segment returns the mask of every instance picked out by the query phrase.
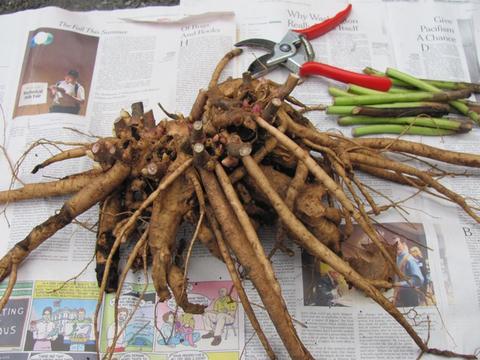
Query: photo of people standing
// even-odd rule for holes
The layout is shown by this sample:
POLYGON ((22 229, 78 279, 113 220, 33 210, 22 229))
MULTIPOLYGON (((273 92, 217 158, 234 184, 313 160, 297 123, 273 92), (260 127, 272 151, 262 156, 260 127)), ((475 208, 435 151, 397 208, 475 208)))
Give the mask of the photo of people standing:
POLYGON ((29 325, 23 350, 30 351, 92 351, 95 347, 93 316, 95 310, 96 302, 92 299, 52 299, 48 298, 44 299, 33 299, 29 325))
POLYGON ((395 305, 399 307, 413 307, 421 305, 431 305, 431 295, 433 295, 433 289, 430 278, 430 271, 428 261, 423 255, 418 246, 409 246, 406 241, 399 237, 395 237, 397 248, 397 265, 400 271, 405 275, 406 279, 395 282, 394 301, 395 305))
POLYGON ((16 104, 13 117, 51 113, 60 113, 84 116, 86 112, 98 45, 98 37, 83 34, 71 31, 51 28, 39 28, 29 33, 17 93, 16 104))
MULTIPOLYGON (((385 240, 386 246, 396 258, 396 263, 399 270, 406 276, 403 280, 395 276, 388 281, 394 286, 383 294, 398 307, 432 306, 436 303, 430 270, 425 234, 422 224, 402 223, 386 223, 375 226, 377 233, 385 240)), ((343 277, 331 267, 308 254, 302 252, 304 306, 351 306, 367 301, 371 301, 355 289, 349 286, 343 277)), ((378 264, 378 252, 371 240, 357 224, 352 233, 342 244, 342 253, 353 268, 363 267, 372 270, 378 264)))

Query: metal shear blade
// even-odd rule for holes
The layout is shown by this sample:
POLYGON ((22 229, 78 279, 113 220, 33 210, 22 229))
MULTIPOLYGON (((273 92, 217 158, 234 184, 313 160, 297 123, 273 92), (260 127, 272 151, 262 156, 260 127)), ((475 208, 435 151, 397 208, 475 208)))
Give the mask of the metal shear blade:
POLYGON ((235 44, 236 47, 247 47, 258 48, 269 52, 257 58, 249 65, 248 70, 254 78, 257 78, 263 76, 272 70, 276 66, 268 66, 267 63, 273 56, 276 43, 272 41, 265 39, 252 38, 241 41, 235 44))
POLYGON ((271 67, 267 65, 268 60, 272 57, 272 54, 268 53, 270 54, 265 54, 259 57, 255 60, 249 65, 248 70, 252 75, 253 78, 258 78, 265 75, 266 74, 272 70, 272 67, 271 67))
POLYGON ((265 39, 254 38, 250 39, 247 39, 236 43, 234 46, 239 47, 248 47, 259 48, 265 50, 269 52, 273 52, 276 44, 274 41, 269 40, 265 39))

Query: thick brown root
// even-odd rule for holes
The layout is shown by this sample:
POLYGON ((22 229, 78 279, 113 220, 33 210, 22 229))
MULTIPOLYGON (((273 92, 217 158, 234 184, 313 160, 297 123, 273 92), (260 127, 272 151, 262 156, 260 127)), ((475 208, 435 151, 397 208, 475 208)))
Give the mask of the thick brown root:
POLYGON ((211 209, 208 208, 206 213, 214 233, 223 259, 226 265, 245 312, 249 320, 265 350, 270 359, 276 359, 276 355, 270 345, 267 338, 263 332, 246 293, 240 279, 240 276, 235 265, 225 242, 219 226, 211 209))
POLYGON ((437 148, 424 144, 417 143, 405 140, 395 139, 369 138, 364 138, 360 139, 355 139, 353 144, 381 151, 387 151, 407 153, 440 161, 456 165, 459 165, 471 167, 480 167, 480 155, 471 154, 452 151, 437 148))
POLYGON ((87 152, 88 148, 89 147, 83 146, 81 147, 75 148, 63 151, 58 154, 55 155, 44 161, 40 164, 36 165, 32 171, 30 171, 34 174, 38 172, 41 169, 51 164, 56 162, 60 162, 64 160, 76 158, 85 156, 87 152))
POLYGON ((365 154, 350 153, 349 156, 352 162, 370 166, 378 166, 384 169, 417 177, 418 179, 449 199, 453 202, 457 204, 469 215, 477 222, 480 222, 480 217, 467 203, 463 197, 447 188, 431 177, 431 176, 424 172, 407 165, 396 162, 386 159, 376 159, 370 156, 364 155, 365 154))
POLYGON ((257 257, 257 255, 249 245, 245 235, 240 225, 226 199, 214 175, 205 170, 200 169, 200 173, 208 198, 217 220, 220 225, 224 238, 229 246, 235 254, 238 260, 247 271, 249 278, 257 289, 270 316, 291 357, 295 359, 313 359, 308 351, 301 342, 297 334, 283 299, 272 293, 272 281, 278 285, 272 270, 265 274, 264 269, 257 257))
POLYGON ((418 187, 423 187, 428 186, 418 179, 407 175, 400 174, 381 168, 374 167, 358 163, 354 163, 353 168, 374 176, 393 182, 404 185, 411 186, 412 184, 418 187))
POLYGON ((28 184, 18 189, 4 191, 0 191, 0 204, 13 202, 30 199, 51 197, 71 194, 79 191, 88 184, 95 180, 99 174, 89 172, 73 175, 56 181, 32 184, 28 184))
POLYGON ((224 55, 224 57, 220 60, 215 69, 213 73, 208 87, 211 89, 216 86, 217 86, 218 82, 218 81, 223 70, 230 61, 230 60, 236 56, 240 55, 242 53, 242 49, 239 48, 235 48, 224 55))
MULTIPOLYGON (((138 219, 147 208, 150 207, 159 194, 166 189, 193 164, 191 158, 181 162, 172 164, 170 173, 161 180, 158 186, 148 197, 136 211, 128 218, 126 222, 122 223, 121 227, 116 235, 116 238, 106 262, 102 281, 100 287, 94 317, 94 326, 95 338, 99 339, 98 324, 98 319, 110 269, 115 254, 118 250, 122 241, 126 241, 138 219)), ((97 356, 99 353, 99 343, 97 340, 96 345, 97 356)))
MULTIPOLYGON (((367 244, 363 244, 362 247, 356 250, 354 256, 345 259, 345 261, 361 275, 370 281, 370 283, 378 288, 390 288, 386 284, 391 283, 394 275, 384 258, 379 255, 374 244, 371 243, 367 244), (381 287, 380 284, 384 284, 381 287)), ((396 245, 392 245, 386 244, 387 250, 394 256, 396 253, 396 245)))
MULTIPOLYGON (((96 269, 95 267, 98 285, 101 285, 108 256, 111 253, 115 238, 113 231, 116 225, 121 219, 122 206, 121 205, 121 194, 119 190, 107 197, 100 207, 100 211, 96 245, 95 251, 96 263, 96 269)), ((106 292, 114 292, 117 290, 118 282, 118 265, 120 256, 119 252, 116 252, 112 260, 112 266, 109 274, 107 278, 106 292)))
POLYGON ((6 288, 0 300, 0 310, 2 310, 8 302, 11 295, 13 291, 14 286, 16 282, 17 276, 17 264, 13 263, 11 267, 11 270, 9 276, 9 280, 6 288))
POLYGON ((0 282, 9 274, 13 264, 19 264, 36 248, 59 230, 70 223, 73 219, 87 210, 98 202, 102 200, 122 183, 130 173, 130 167, 122 162, 117 162, 109 171, 99 176, 71 198, 65 202, 58 214, 51 217, 43 223, 35 227, 25 239, 17 243, 0 261, 0 282))
POLYGON ((204 90, 200 90, 198 95, 191 110, 190 114, 190 118, 191 122, 194 122, 200 120, 202 115, 204 111, 204 107, 206 103, 207 99, 207 92, 204 90))
MULTIPOLYGON (((295 202, 297 198, 299 192, 305 185, 308 175, 308 169, 303 162, 298 162, 296 167, 295 174, 289 185, 285 198, 285 202, 289 209, 293 211, 295 202)), ((269 255, 269 259, 275 253, 276 249, 285 250, 288 252, 284 244, 284 230, 281 221, 277 221, 276 237, 276 241, 274 246, 272 250, 269 255)), ((301 200, 300 203, 304 203, 301 200)), ((293 254, 292 252, 289 253, 293 254)))
POLYGON ((318 181, 324 185, 331 195, 335 197, 346 211, 352 216, 376 245, 398 275, 403 279, 403 275, 398 269, 396 265, 395 259, 391 256, 383 245, 376 232, 368 219, 362 213, 355 209, 352 203, 345 194, 343 190, 310 156, 307 152, 302 149, 293 141, 261 118, 257 116, 256 120, 261 127, 265 129, 277 139, 283 145, 289 149, 300 161, 303 161, 311 173, 316 177, 318 181))
POLYGON ((176 242, 176 234, 184 216, 191 207, 189 201, 194 194, 193 186, 188 182, 184 176, 180 176, 171 186, 154 201, 151 218, 151 222, 148 241, 153 262, 152 265, 152 276, 154 285, 160 300, 163 301, 170 298, 170 291, 168 290, 167 281, 169 270, 172 264, 172 256, 176 242))
MULTIPOLYGON (((341 220, 341 215, 339 209, 327 207, 324 201, 325 187, 317 183, 306 184, 300 188, 293 209, 294 214, 305 223, 309 229, 319 239, 328 246, 335 252, 339 252, 341 234, 338 226, 341 220)), ((272 186, 278 194, 288 194, 290 188, 291 178, 269 166, 264 166, 260 165, 261 170, 271 182, 272 186)), ((245 181, 251 191, 254 198, 262 203, 269 204, 269 200, 256 185, 254 180, 247 176, 245 181)))
POLYGON ((251 247, 256 254, 261 267, 263 267, 266 279, 268 280, 272 279, 273 281, 271 284, 274 295, 281 297, 281 289, 273 274, 273 270, 270 262, 265 253, 262 245, 254 227, 248 215, 240 201, 223 167, 218 163, 215 164, 215 172, 220 185, 237 219, 240 224, 251 247))
POLYGON ((188 300, 187 292, 185 291, 183 271, 179 267, 175 265, 171 265, 168 270, 167 279, 169 285, 173 293, 177 305, 181 307, 186 313, 197 314, 203 314, 206 307, 205 305, 191 303, 188 300))

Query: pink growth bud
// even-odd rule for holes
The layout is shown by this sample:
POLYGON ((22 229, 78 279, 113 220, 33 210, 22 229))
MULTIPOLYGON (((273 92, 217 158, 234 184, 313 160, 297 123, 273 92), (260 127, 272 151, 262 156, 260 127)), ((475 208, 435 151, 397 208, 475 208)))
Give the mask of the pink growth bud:
POLYGON ((252 113, 257 114, 257 115, 261 114, 262 109, 260 104, 256 103, 253 107, 252 109, 252 113))
POLYGON ((100 143, 96 142, 98 143, 93 144, 92 149, 91 147, 91 151, 95 154, 99 152, 100 151, 100 147, 101 147, 100 143))

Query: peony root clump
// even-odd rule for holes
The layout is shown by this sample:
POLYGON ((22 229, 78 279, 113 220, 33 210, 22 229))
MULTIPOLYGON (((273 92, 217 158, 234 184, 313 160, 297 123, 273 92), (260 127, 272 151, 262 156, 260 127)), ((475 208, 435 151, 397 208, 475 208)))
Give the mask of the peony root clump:
POLYGON ((6 304, 21 264, 39 245, 91 207, 100 204, 100 211, 95 252, 97 280, 100 288, 97 314, 105 292, 116 292, 118 298, 127 272, 139 262, 151 265, 153 282, 159 299, 164 301, 172 297, 188 313, 196 314, 204 312, 204 306, 189 302, 186 291, 189 251, 183 251, 175 239, 183 222, 191 222, 196 228, 191 242, 199 241, 216 257, 225 262, 244 308, 269 358, 276 358, 256 318, 242 285, 242 278, 248 278, 257 290, 265 308, 292 359, 314 359, 297 334, 270 261, 271 254, 266 253, 257 232, 259 226, 275 224, 277 233, 276 249, 288 251, 283 240, 287 235, 304 250, 342 275, 348 283, 375 301, 401 325, 423 353, 472 359, 476 357, 430 348, 394 305, 382 294, 382 290, 392 288, 395 277, 404 278, 395 261, 394 251, 375 230, 372 215, 388 210, 389 206, 379 206, 356 174, 362 172, 437 195, 458 205, 476 221, 480 222, 480 215, 464 198, 440 183, 438 172, 423 171, 390 156, 395 153, 469 167, 480 167, 480 155, 453 152, 399 139, 367 138, 353 140, 339 135, 316 130, 294 105, 298 103, 289 95, 298 83, 298 77, 291 75, 284 84, 254 79, 247 73, 241 78, 218 83, 219 76, 227 61, 239 52, 235 49, 224 58, 217 67, 207 90, 201 90, 188 116, 169 114, 170 118, 156 122, 151 111, 145 112, 141 103, 133 104, 131 113, 123 111, 114 124, 114 136, 59 154, 35 167, 35 172, 57 161, 90 155, 101 169, 42 184, 27 184, 22 188, 0 192, 0 204, 40 197, 71 194, 58 213, 36 227, 0 259, 0 282, 8 278, 8 288, 0 303, 0 309, 6 304), (342 258, 341 243, 352 233, 352 223, 357 223, 373 242, 368 252, 376 256, 371 268, 362 261, 342 258), (119 268, 119 249, 130 243, 134 244, 125 267, 119 268))

